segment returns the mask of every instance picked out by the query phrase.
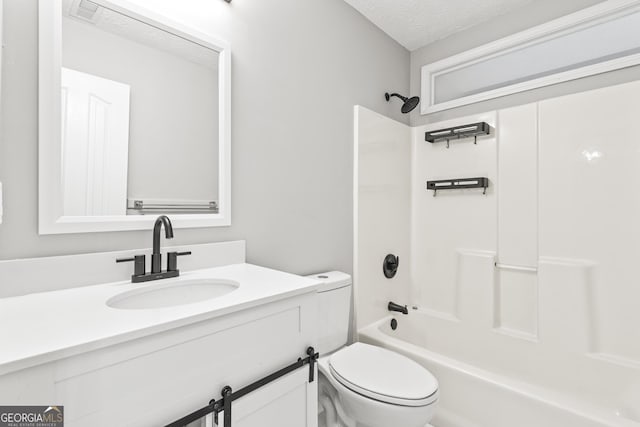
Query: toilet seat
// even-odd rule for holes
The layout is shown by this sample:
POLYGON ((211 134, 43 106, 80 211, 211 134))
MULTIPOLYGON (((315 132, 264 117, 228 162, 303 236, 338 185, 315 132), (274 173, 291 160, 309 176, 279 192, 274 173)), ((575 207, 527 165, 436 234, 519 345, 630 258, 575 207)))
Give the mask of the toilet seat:
POLYGON ((328 362, 331 374, 340 384, 356 393, 378 401, 395 405, 416 407, 429 405, 437 400, 438 382, 430 372, 414 361, 404 356, 383 348, 362 343, 355 343, 331 355, 328 362))

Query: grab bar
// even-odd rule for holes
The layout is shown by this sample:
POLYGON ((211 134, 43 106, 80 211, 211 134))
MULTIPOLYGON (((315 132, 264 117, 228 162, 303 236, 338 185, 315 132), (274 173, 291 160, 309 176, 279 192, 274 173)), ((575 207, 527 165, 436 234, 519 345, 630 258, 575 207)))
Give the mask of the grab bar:
POLYGON ((498 262, 494 263, 496 268, 506 270, 517 271, 528 272, 537 273, 538 269, 537 267, 522 266, 505 264, 497 263, 498 262))

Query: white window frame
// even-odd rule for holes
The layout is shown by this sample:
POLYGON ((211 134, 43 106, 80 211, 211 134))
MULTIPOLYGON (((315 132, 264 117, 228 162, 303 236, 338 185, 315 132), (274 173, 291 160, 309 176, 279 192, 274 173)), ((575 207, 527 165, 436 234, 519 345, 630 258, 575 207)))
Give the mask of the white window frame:
POLYGON ((435 79, 439 76, 490 58, 506 54, 543 41, 560 38, 594 25, 618 19, 640 11, 640 0, 608 0, 594 6, 529 29, 422 67, 421 72, 421 114, 423 115, 454 108, 512 94, 607 72, 640 64, 640 54, 634 54, 514 84, 440 103, 435 103, 435 79))

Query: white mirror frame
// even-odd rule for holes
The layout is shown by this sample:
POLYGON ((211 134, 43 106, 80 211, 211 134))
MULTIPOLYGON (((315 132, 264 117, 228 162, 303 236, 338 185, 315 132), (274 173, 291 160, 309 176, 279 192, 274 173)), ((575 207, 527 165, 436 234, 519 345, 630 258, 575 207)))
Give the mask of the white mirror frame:
MULTIPOLYGON (((155 215, 108 216, 63 216, 61 156, 61 99, 62 27, 61 0, 39 0, 39 213, 39 234, 54 234, 120 231, 150 229, 156 219, 155 215)), ((219 52, 219 214, 181 214, 170 217, 175 228, 189 228, 227 226, 231 224, 231 87, 231 53, 229 44, 125 0, 117 0, 117 4, 108 0, 91 0, 95 3, 219 52)))

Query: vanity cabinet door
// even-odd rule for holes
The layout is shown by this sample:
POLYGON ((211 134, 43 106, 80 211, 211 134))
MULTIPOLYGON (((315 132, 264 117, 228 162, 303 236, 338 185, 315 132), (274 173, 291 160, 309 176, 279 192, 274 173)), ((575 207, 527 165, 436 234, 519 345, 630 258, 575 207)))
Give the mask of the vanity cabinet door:
MULTIPOLYGON (((161 426, 178 419, 205 405, 211 398, 220 398, 220 391, 227 385, 238 390, 294 362, 315 340, 315 294, 300 296, 185 327, 89 353, 58 362, 55 375, 55 402, 65 406, 65 427, 110 427, 117 426, 138 427, 161 426)), ((233 402, 232 411, 233 427, 315 427, 317 412, 317 373, 315 382, 309 383, 309 367, 305 366, 233 402)), ((211 425, 202 420, 197 426, 211 425)))
MULTIPOLYGON (((306 366, 234 402, 232 409, 232 427, 317 427, 317 371, 315 376, 316 380, 312 383, 308 382, 309 371, 306 366)), ((222 419, 223 413, 220 413, 219 425, 222 425, 222 419)))

